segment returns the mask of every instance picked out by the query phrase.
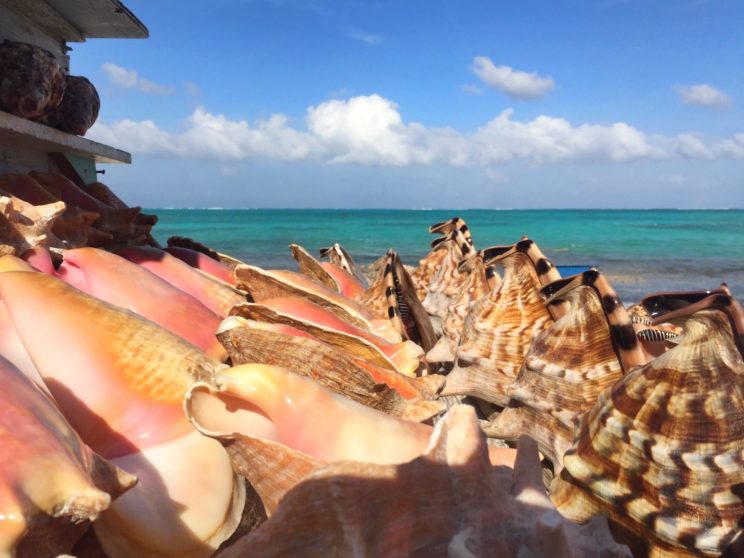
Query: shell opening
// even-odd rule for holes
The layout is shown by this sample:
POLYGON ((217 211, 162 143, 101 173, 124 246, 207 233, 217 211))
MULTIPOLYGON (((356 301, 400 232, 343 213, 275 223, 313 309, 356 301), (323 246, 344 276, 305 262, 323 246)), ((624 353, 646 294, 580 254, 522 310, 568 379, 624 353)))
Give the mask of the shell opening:
POLYGON ((189 389, 184 400, 184 410, 189 420, 200 433, 211 438, 232 439, 238 434, 247 434, 254 437, 272 440, 278 440, 278 432, 272 421, 259 407, 242 399, 204 382, 197 382, 189 389))

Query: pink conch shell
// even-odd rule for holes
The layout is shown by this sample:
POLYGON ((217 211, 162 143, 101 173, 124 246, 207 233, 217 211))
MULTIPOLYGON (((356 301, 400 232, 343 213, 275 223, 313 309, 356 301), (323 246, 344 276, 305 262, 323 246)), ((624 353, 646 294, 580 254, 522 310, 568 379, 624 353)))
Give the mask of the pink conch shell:
POLYGON ((188 248, 169 246, 164 250, 193 267, 209 275, 234 286, 235 280, 231 269, 219 262, 200 252, 188 248))
MULTIPOLYGON (((9 313, 4 304, 0 299, 0 355, 11 363, 44 392, 50 395, 48 390, 37 370, 31 358, 16 331, 9 313)), ((32 267, 23 260, 14 256, 7 255, 0 257, 0 272, 13 271, 33 271, 32 267)))
POLYGON ((360 285, 365 289, 368 287, 367 279, 361 268, 359 268, 349 253, 338 243, 334 243, 332 246, 320 249, 319 253, 320 257, 328 257, 331 262, 356 278, 360 285))
POLYGON ((232 286, 202 273, 175 257, 162 250, 148 247, 129 247, 120 251, 119 255, 144 267, 181 290, 191 295, 221 317, 226 317, 233 306, 246 301, 245 294, 232 286))
POLYGON ((493 253, 498 253, 499 262, 504 266, 505 272, 502 283, 492 292, 478 300, 473 306, 464 323, 463 330, 456 352, 456 366, 448 376, 443 395, 471 395, 498 405, 505 405, 508 400, 508 389, 515 379, 534 337, 553 322, 553 318, 539 294, 540 286, 561 278, 552 263, 544 257, 533 241, 525 239, 514 245, 488 249, 493 253))
POLYGON ((302 247, 296 244, 289 244, 294 258, 298 263, 299 268, 302 273, 314 279, 329 288, 349 298, 355 298, 365 291, 365 286, 353 275, 335 263, 323 262, 319 262, 314 258, 302 247))
POLYGON ((379 366, 392 368, 408 376, 414 376, 420 365, 419 358, 424 354, 419 346, 409 341, 391 344, 371 333, 346 322, 325 308, 298 298, 282 297, 264 300, 264 304, 243 304, 235 307, 232 313, 247 318, 290 325, 315 336, 328 343, 350 352, 379 366))
POLYGON ((84 444, 47 395, 43 393, 8 362, 0 357, 0 382, 3 387, 0 391, 0 458, 0 555, 35 558, 56 556, 61 552, 68 551, 90 522, 95 520, 116 498, 135 484, 136 478, 112 465, 94 453, 84 444))
POLYGON ((286 368, 315 380, 322 386, 367 406, 399 417, 417 421, 425 421, 440 413, 443 409, 441 402, 417 400, 407 400, 391 387, 377 382, 369 369, 361 365, 349 354, 291 326, 261 322, 233 316, 224 321, 218 333, 218 338, 227 350, 233 365, 249 363, 269 364, 286 368))
POLYGON ((236 529, 244 501, 244 485, 233 476, 229 460, 220 445, 195 433, 182 413, 182 399, 195 378, 211 378, 223 365, 207 357, 193 346, 143 318, 90 297, 51 276, 36 272, 12 271, 0 273, 0 293, 20 337, 67 420, 93 450, 139 478, 138 486, 119 499, 93 526, 110 558, 133 555, 147 557, 179 556, 206 557, 236 529))
MULTIPOLYGON (((581 527, 564 520, 553 508, 543 489, 536 447, 527 439, 520 441, 516 469, 490 467, 486 442, 471 407, 457 405, 437 424, 424 455, 401 465, 378 465, 348 461, 328 464, 303 461, 298 455, 283 456, 282 465, 297 463, 305 469, 305 475, 295 487, 279 487, 282 498, 269 520, 225 551, 223 558, 250 556, 275 557, 346 556, 447 556, 501 558, 532 556, 536 558, 630 557, 628 549, 613 542, 604 520, 597 518, 590 526, 581 527)), ((268 448, 252 458, 256 461, 269 453, 268 448)))
POLYGON ((167 239, 167 247, 180 247, 185 248, 199 252, 221 263, 232 270, 238 265, 246 263, 245 262, 226 254, 217 251, 199 242, 187 237, 176 236, 172 236, 167 239))
POLYGON ((5 246, 4 252, 8 254, 19 254, 28 249, 39 246, 62 247, 62 241, 51 231, 55 221, 65 210, 65 205, 61 202, 38 206, 32 205, 18 198, 5 196, 0 196, 0 246, 5 246))
POLYGON ((215 333, 222 319, 197 300, 146 269, 110 252, 93 248, 65 250, 63 262, 57 272, 57 276, 69 284, 104 301, 135 312, 161 326, 191 343, 212 357, 221 360, 226 356, 224 349, 216 339, 215 333))
POLYGON ((299 297, 330 310, 340 318, 360 328, 369 331, 391 343, 396 343, 402 340, 400 335, 388 320, 377 318, 359 303, 353 301, 299 273, 281 270, 267 270, 247 265, 242 265, 235 268, 235 273, 239 286, 249 292, 255 302, 261 303, 267 299, 281 297, 299 297))
MULTIPOLYGON (((390 416, 333 393, 309 379, 279 367, 255 364, 243 364, 218 373, 211 382, 197 382, 191 387, 184 403, 186 414, 197 429, 205 435, 228 441, 236 434, 275 441, 324 461, 354 460, 382 464, 402 463, 425 452, 432 427, 390 416)), ((491 448, 489 455, 494 464, 512 465, 515 455, 512 449, 491 448)))

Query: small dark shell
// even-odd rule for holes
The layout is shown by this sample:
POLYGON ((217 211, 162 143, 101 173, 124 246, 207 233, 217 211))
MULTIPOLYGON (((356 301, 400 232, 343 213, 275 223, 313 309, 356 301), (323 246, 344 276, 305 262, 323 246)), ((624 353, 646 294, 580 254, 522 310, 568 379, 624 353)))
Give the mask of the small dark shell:
POLYGON ((6 40, 0 46, 0 108, 15 115, 25 118, 37 118, 59 106, 65 92, 65 79, 62 69, 52 53, 39 47, 25 43, 14 42, 6 40))
POLYGON ((64 96, 60 104, 54 110, 46 112, 40 121, 48 125, 68 133, 83 136, 95 122, 98 116, 100 108, 100 99, 94 86, 87 78, 80 76, 66 76, 66 86, 64 96))

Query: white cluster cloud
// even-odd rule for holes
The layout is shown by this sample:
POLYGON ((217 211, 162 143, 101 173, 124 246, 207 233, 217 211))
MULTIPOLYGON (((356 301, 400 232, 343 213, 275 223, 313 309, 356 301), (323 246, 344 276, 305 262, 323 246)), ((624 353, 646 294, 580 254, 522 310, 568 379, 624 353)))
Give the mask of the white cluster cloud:
POLYGON ((693 85, 677 85, 674 88, 683 104, 688 105, 696 105, 717 108, 725 108, 731 105, 731 99, 723 92, 707 84, 697 84, 693 85))
POLYGON ((137 90, 146 93, 156 95, 166 95, 174 92, 175 88, 171 86, 163 86, 141 77, 135 70, 127 69, 112 63, 107 62, 102 65, 103 70, 114 85, 124 88, 137 90))
POLYGON ((672 136, 645 133, 626 123, 574 125, 562 118, 542 115, 528 121, 515 120, 512 108, 506 110, 469 135, 450 128, 432 128, 413 122, 405 123, 396 103, 377 95, 370 95, 341 100, 329 100, 307 109, 304 128, 290 126, 288 116, 276 114, 252 124, 245 120, 232 120, 199 107, 186 120, 181 132, 166 132, 151 120, 138 121, 122 120, 110 124, 98 123, 89 131, 88 137, 140 154, 214 160, 224 164, 252 158, 264 158, 282 160, 308 160, 355 164, 400 166, 437 164, 490 166, 516 161, 539 164, 579 161, 598 162, 622 162, 643 159, 681 158, 707 160, 723 158, 744 159, 744 132, 725 140, 707 141, 694 133, 672 136))
POLYGON ((478 56, 473 59, 472 71, 488 86, 504 93, 511 98, 522 100, 536 99, 542 97, 552 90, 555 84, 552 78, 539 76, 535 73, 529 73, 515 70, 508 66, 496 66, 488 57, 478 56))

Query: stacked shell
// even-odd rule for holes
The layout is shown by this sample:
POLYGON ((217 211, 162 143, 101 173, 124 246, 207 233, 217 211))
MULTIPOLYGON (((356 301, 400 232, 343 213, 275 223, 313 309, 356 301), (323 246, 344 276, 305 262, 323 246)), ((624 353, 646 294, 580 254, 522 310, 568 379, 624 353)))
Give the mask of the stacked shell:
POLYGON ((744 317, 740 306, 727 294, 714 295, 663 316, 663 320, 683 321, 685 333, 679 345, 646 364, 630 371, 600 396, 598 401, 580 421, 574 444, 564 456, 564 469, 554 482, 551 497, 560 511, 570 519, 581 522, 598 513, 606 514, 638 553, 655 557, 680 556, 717 556, 740 539, 744 505, 740 488, 744 480, 741 456, 744 449, 744 407, 744 317))
POLYGON ((504 267, 503 281, 488 294, 475 302, 466 318, 456 351, 454 368, 447 378, 443 395, 470 395, 501 406, 508 402, 508 389, 514 381, 534 338, 553 322, 553 317, 540 296, 539 289, 550 282, 560 278, 558 272, 533 241, 525 239, 514 245, 495 247, 483 252, 489 260, 496 261, 504 267))

